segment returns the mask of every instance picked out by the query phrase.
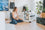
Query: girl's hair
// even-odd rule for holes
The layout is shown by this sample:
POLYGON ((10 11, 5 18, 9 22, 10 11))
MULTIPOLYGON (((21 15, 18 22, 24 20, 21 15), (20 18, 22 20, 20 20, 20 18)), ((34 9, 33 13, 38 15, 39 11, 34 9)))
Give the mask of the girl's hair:
POLYGON ((14 12, 17 8, 16 6, 13 11, 14 12))
POLYGON ((26 12, 26 8, 27 7, 23 6, 23 10, 24 12, 24 8, 26 12))

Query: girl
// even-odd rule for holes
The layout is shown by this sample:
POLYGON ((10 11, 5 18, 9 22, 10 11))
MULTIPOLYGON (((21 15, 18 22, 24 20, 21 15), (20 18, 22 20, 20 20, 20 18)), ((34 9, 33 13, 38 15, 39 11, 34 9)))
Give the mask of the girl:
POLYGON ((15 7, 12 13, 12 17, 13 19, 12 23, 15 24, 20 23, 18 22, 22 22, 24 21, 20 18, 19 17, 17 11, 17 7, 15 7))

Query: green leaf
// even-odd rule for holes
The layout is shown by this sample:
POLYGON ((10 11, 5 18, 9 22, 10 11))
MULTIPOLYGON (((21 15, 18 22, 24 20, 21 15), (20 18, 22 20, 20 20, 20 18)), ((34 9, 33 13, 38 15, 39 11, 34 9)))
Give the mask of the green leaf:
POLYGON ((43 2, 39 1, 40 4, 43 4, 41 3, 43 2))
POLYGON ((37 8, 36 8, 37 10, 39 9, 37 8))

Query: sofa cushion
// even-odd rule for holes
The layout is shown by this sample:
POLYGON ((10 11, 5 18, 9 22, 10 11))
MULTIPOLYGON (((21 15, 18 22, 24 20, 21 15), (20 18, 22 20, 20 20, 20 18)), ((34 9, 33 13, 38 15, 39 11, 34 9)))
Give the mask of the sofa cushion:
POLYGON ((42 18, 45 18, 45 13, 42 13, 42 18))

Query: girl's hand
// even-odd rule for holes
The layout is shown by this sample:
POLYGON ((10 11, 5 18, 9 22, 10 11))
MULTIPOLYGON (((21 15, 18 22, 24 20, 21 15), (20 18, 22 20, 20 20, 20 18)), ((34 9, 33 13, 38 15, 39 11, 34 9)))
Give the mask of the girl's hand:
POLYGON ((15 19, 18 20, 18 18, 15 19))
POLYGON ((22 20, 24 19, 19 19, 22 20))

